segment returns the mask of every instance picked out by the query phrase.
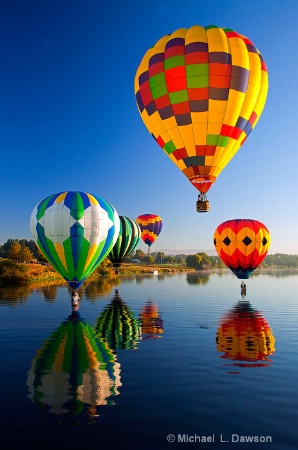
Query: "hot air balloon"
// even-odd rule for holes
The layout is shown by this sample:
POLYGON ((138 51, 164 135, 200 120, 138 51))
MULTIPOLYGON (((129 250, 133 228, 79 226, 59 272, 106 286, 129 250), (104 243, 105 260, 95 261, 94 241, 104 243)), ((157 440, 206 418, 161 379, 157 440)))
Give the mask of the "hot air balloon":
POLYGON ((118 237, 120 225, 118 215, 113 206, 103 199, 85 192, 73 191, 67 191, 48 196, 35 207, 31 215, 30 224, 32 236, 40 250, 57 271, 68 283, 75 291, 96 268, 112 249, 118 237))
POLYGON ((253 367, 268 366, 270 361, 267 357, 275 352, 275 340, 271 329, 268 323, 259 311, 255 310, 248 301, 239 301, 233 309, 224 315, 218 328, 216 340, 217 346, 217 350, 224 353, 221 357, 225 359, 230 359, 235 361, 234 366, 247 367, 253 367))
POLYGON ((214 234, 214 243, 216 251, 223 262, 239 279, 248 279, 251 274, 259 265, 264 259, 270 247, 270 235, 266 226, 257 220, 245 219, 235 219, 224 222, 217 227, 214 234))
MULTIPOLYGON (((119 268, 125 259, 136 247, 140 239, 141 235, 141 231, 139 225, 133 220, 127 217, 123 216, 119 216, 120 222, 120 229, 118 237, 116 242, 114 246, 108 255, 108 259, 113 263, 113 267, 119 268)), ((114 271, 118 274, 118 269, 114 271)))
POLYGON ((119 293, 118 289, 116 289, 112 301, 102 312, 96 321, 94 329, 95 334, 101 339, 104 339, 112 350, 121 350, 128 349, 133 350, 137 348, 137 344, 141 337, 141 332, 140 323, 128 306, 124 303, 119 293))
POLYGON ((77 312, 73 311, 51 335, 44 343, 41 349, 39 349, 28 373, 27 382, 29 393, 28 397, 45 411, 55 414, 65 414, 76 415, 86 412, 88 416, 93 415, 98 405, 113 405, 113 397, 120 394, 118 389, 121 385, 120 374, 120 365, 105 341, 95 336, 93 329, 77 312))
POLYGON ((268 89, 268 76, 267 69, 261 54, 248 38, 228 28, 220 28, 214 25, 204 27, 196 25, 188 29, 183 28, 163 37, 151 48, 145 54, 135 75, 135 95, 139 111, 144 124, 165 153, 199 191, 197 206, 197 212, 205 212, 210 209, 206 194, 218 176, 239 149, 257 123, 264 108, 268 89))
POLYGON ((136 220, 137 224, 140 226, 141 232, 141 237, 144 243, 148 245, 148 252, 150 251, 150 247, 154 242, 157 238, 160 233, 161 233, 163 225, 162 219, 158 215, 152 214, 143 214, 138 216, 136 220))

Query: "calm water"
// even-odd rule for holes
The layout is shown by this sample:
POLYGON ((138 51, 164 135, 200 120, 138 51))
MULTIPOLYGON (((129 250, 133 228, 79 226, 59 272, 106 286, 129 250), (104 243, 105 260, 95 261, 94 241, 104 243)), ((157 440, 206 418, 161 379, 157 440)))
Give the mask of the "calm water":
POLYGON ((190 274, 123 278, 115 284, 107 279, 87 285, 80 290, 81 303, 78 311, 72 311, 69 292, 64 285, 33 289, 21 288, 0 289, 1 403, 1 448, 14 449, 165 449, 170 448, 291 450, 298 447, 298 357, 297 325, 298 321, 298 272, 282 272, 254 275, 248 280, 246 297, 241 297, 239 280, 231 273, 225 271, 208 275, 190 274), (242 442, 253 438, 260 442, 242 442))

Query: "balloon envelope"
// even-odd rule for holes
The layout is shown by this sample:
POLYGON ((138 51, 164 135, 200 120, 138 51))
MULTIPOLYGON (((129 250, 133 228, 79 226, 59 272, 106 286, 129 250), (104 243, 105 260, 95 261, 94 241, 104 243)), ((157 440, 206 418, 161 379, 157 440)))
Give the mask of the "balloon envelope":
POLYGON ((120 229, 118 237, 116 242, 114 246, 108 255, 108 259, 112 262, 114 267, 120 267, 125 258, 135 249, 140 239, 141 235, 141 231, 139 225, 133 220, 127 217, 123 216, 119 216, 120 222, 120 229))
POLYGON ((154 242, 162 231, 163 225, 162 219, 158 215, 152 214, 143 214, 137 217, 136 221, 139 226, 141 230, 141 237, 145 244, 147 244, 149 248, 154 242))
POLYGON ((68 191, 48 196, 35 207, 31 215, 30 223, 31 233, 38 247, 47 259, 67 282, 71 288, 77 289, 96 268, 107 255, 115 243, 119 233, 119 217, 114 207, 105 200, 85 192, 73 191, 68 191))
POLYGON ((239 279, 248 279, 251 274, 259 265, 264 259, 270 247, 270 235, 266 226, 257 220, 247 219, 235 219, 224 222, 217 227, 214 234, 214 243, 216 251, 223 262, 239 279))
POLYGON ((150 133, 165 153, 197 189, 202 193, 206 193, 224 168, 239 149, 257 123, 264 107, 268 89, 268 79, 267 68, 259 51, 248 38, 228 28, 220 28, 214 25, 204 27, 196 25, 188 29, 183 28, 163 37, 151 48, 145 54, 135 75, 135 94, 138 107, 142 120, 150 133))

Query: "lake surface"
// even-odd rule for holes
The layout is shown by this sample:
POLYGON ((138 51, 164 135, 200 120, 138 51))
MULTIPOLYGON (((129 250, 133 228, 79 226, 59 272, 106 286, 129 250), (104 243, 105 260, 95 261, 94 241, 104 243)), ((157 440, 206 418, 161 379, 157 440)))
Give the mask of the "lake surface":
POLYGON ((80 289, 81 302, 76 312, 70 305, 70 294, 66 286, 0 288, 1 406, 1 449, 21 449, 172 449, 176 448, 289 450, 298 448, 298 272, 279 271, 252 275, 247 282, 247 296, 241 296, 240 281, 227 270, 215 273, 135 276, 89 283, 80 289))

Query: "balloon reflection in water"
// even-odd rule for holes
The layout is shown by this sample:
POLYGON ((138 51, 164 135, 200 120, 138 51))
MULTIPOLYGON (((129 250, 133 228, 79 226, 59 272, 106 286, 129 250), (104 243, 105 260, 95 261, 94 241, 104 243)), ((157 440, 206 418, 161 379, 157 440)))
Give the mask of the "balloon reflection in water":
POLYGON ((159 315, 158 307, 152 301, 148 301, 146 305, 142 309, 140 315, 142 334, 142 339, 151 339, 160 337, 164 330, 163 321, 159 315))
POLYGON ((218 329, 216 338, 217 350, 224 353, 220 358, 235 360, 234 366, 243 367, 262 367, 269 366, 268 362, 272 361, 266 357, 273 354, 275 350, 275 340, 271 328, 260 312, 252 308, 248 301, 239 301, 233 309, 225 314, 218 329))
POLYGON ((134 314, 124 302, 119 294, 118 289, 116 289, 112 301, 101 313, 96 322, 94 330, 97 336, 105 340, 110 348, 114 350, 129 349, 137 349, 137 343, 141 337, 140 321, 134 315, 134 314))
POLYGON ((121 386, 120 375, 120 364, 116 362, 115 357, 104 341, 95 337, 92 327, 74 310, 69 317, 56 329, 38 352, 28 373, 27 383, 29 390, 29 398, 36 403, 44 410, 51 413, 77 415, 85 410, 90 418, 97 416, 96 406, 114 404, 112 398, 120 393, 117 389, 121 386))

